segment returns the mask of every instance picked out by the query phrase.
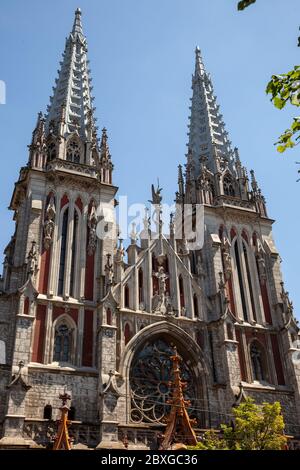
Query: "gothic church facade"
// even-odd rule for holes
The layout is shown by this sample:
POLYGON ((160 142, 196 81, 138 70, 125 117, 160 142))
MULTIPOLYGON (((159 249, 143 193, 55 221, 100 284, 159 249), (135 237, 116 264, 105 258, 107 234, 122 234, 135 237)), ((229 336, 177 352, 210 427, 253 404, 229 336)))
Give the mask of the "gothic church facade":
MULTIPOLYGON (((157 236, 153 236, 146 216, 140 244, 133 230, 127 251, 118 239, 99 239, 96 232, 100 203, 115 204, 117 188, 113 183, 113 167, 105 128, 98 140, 86 40, 81 25, 81 12, 77 8, 72 30, 67 39, 60 68, 46 116, 39 114, 32 138, 27 166, 22 167, 9 205, 14 214, 15 231, 5 250, 4 269, 0 284, 0 446, 47 446, 54 434, 59 413, 59 394, 66 390, 72 395, 70 418, 73 423, 70 430, 75 442, 94 448, 122 448, 124 435, 132 447, 148 449, 168 412, 169 384, 171 371, 170 356, 175 345, 182 358, 182 375, 187 382, 186 397, 192 401, 188 413, 197 420, 196 431, 217 427, 230 419, 232 407, 249 395, 258 402, 279 400, 282 404, 287 432, 294 435, 300 434, 300 367, 295 360, 295 345, 299 330, 280 270, 280 259, 272 235, 273 220, 268 217, 265 201, 252 170, 249 178, 236 149, 232 150, 209 75, 206 71, 198 47, 196 53, 193 79, 188 149, 185 171, 179 165, 177 204, 203 205, 205 234, 202 250, 190 250, 184 236, 178 240, 174 235, 174 219, 170 220, 170 237, 165 237, 159 227, 157 236)), ((106 228, 111 229, 113 221, 105 220, 106 228)))

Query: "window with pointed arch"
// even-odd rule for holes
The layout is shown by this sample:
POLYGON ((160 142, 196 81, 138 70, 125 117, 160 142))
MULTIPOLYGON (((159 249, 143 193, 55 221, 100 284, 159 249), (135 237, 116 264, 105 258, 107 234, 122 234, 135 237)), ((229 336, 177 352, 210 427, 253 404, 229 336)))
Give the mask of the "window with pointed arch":
POLYGON ((235 197, 236 194, 235 193, 234 185, 232 177, 228 174, 224 176, 223 181, 223 185, 224 195, 235 197))
POLYGON ((56 157, 56 145, 54 141, 50 141, 50 142, 47 147, 47 153, 48 161, 54 160, 56 157))
POLYGON ((74 332, 72 328, 66 322, 62 322, 57 325, 55 329, 54 340, 53 362, 66 362, 71 363, 72 361, 73 338, 73 334, 74 332))
POLYGON ((250 346, 250 354, 252 370, 252 377, 253 381, 263 382, 267 382, 267 367, 266 356, 265 351, 262 345, 257 341, 253 341, 250 346))
POLYGON ((75 163, 80 163, 80 147, 79 143, 77 139, 71 139, 69 143, 67 144, 66 159, 68 161, 75 163))

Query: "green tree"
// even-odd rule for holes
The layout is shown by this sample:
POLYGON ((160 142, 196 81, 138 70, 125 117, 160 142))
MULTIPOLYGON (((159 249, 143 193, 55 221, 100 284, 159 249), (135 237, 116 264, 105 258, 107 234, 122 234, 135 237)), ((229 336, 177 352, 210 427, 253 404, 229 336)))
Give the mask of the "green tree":
MULTIPOLYGON (((281 109, 285 107, 287 103, 299 107, 300 105, 300 66, 295 66, 294 69, 286 73, 276 75, 272 75, 271 79, 267 85, 266 89, 266 93, 271 95, 271 100, 276 108, 281 109)), ((283 132, 276 143, 278 152, 283 153, 287 148, 291 148, 300 143, 300 116, 293 118, 293 122, 290 127, 283 132)), ((256 2, 256 0, 240 0, 237 6, 238 10, 243 10, 252 4, 256 2)), ((300 46, 300 36, 298 39, 298 46, 300 46)))
POLYGON ((197 450, 281 450, 285 448, 287 442, 287 438, 284 434, 284 421, 281 412, 281 406, 279 402, 256 405, 253 399, 249 398, 233 409, 234 421, 234 426, 222 425, 221 428, 222 432, 218 434, 214 431, 209 431, 205 433, 203 439, 192 449, 197 450))

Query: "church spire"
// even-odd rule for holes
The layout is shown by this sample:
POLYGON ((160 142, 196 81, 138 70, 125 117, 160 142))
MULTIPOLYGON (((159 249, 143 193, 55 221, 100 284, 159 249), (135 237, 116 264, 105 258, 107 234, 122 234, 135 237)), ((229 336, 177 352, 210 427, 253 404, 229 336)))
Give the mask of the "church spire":
POLYGON ((200 172, 200 163, 199 158, 206 157, 207 161, 207 165, 215 174, 218 170, 218 164, 216 159, 219 158, 227 162, 230 167, 233 167, 233 152, 231 146, 219 108, 214 93, 210 75, 206 72, 199 47, 196 47, 195 54, 195 71, 192 80, 192 88, 193 92, 191 102, 191 111, 189 127, 189 139, 188 146, 189 152, 193 156, 194 176, 197 177, 200 172))
POLYGON ((92 88, 91 84, 90 71, 88 66, 89 62, 87 58, 87 42, 83 32, 81 20, 81 10, 77 7, 73 27, 71 32, 66 40, 65 48, 58 72, 58 77, 53 88, 53 95, 50 99, 50 104, 47 109, 46 124, 46 132, 49 133, 50 129, 58 129, 64 138, 75 132, 79 135, 83 142, 91 142, 95 136, 95 119, 93 115, 94 111, 92 104, 93 99, 91 95, 92 88))

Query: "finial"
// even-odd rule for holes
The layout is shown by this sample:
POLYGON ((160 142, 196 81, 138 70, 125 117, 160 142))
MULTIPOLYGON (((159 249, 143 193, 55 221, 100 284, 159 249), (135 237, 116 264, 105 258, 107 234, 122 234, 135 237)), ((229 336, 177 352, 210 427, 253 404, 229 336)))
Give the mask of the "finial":
POLYGON ((130 233, 131 244, 134 245, 135 245, 137 241, 138 235, 136 231, 136 223, 134 222, 132 222, 132 229, 130 233))
POLYGON ((234 154, 236 161, 236 162, 240 162, 239 151, 237 147, 235 147, 234 150, 234 154))
POLYGON ((258 190, 258 186, 255 176, 254 170, 252 170, 250 171, 251 179, 251 185, 254 192, 256 192, 258 190))
POLYGON ((195 64, 195 76, 200 75, 200 76, 204 75, 205 71, 205 69, 202 57, 200 48, 197 46, 195 50, 196 59, 195 64))
POLYGON ((83 33, 81 21, 81 9, 79 8, 77 8, 75 12, 75 17, 72 32, 72 34, 78 33, 82 35, 83 33))

